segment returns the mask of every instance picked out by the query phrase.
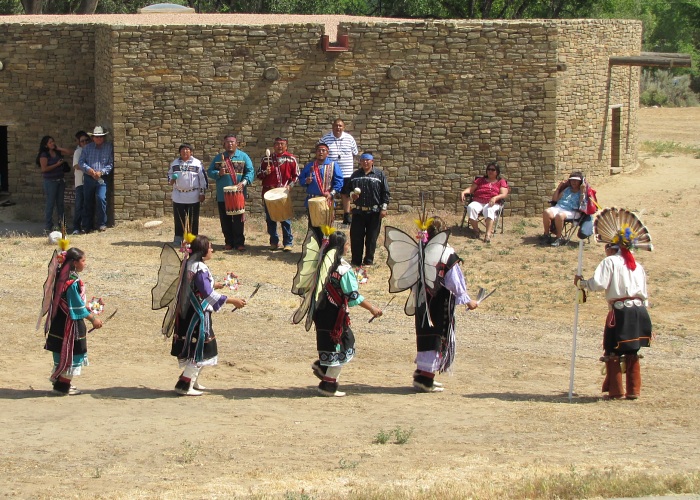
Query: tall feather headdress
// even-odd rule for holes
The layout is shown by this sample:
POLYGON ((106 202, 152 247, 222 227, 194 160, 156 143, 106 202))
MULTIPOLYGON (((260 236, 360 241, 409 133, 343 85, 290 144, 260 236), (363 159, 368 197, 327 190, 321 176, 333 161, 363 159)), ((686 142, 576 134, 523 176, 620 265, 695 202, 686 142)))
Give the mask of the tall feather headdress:
POLYGON ((594 230, 596 237, 596 241, 618 245, 629 250, 638 249, 652 251, 653 247, 651 237, 646 227, 638 217, 632 212, 625 208, 604 208, 599 214, 594 221, 594 230))

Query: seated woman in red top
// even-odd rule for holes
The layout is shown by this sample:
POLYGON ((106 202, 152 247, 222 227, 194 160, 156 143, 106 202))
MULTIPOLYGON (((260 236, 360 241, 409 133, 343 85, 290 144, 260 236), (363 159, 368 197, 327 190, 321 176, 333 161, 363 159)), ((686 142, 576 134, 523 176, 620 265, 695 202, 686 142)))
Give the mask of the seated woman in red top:
POLYGON ((472 185, 461 193, 461 199, 464 203, 467 194, 472 194, 472 200, 467 207, 469 223, 476 238, 479 238, 478 218, 480 213, 484 217, 486 229, 486 234, 484 238, 484 243, 490 243, 493 232, 494 221, 502 208, 502 202, 508 194, 509 188, 506 180, 500 177, 500 168, 496 162, 490 162, 486 168, 486 173, 483 177, 479 177, 475 179, 472 185))

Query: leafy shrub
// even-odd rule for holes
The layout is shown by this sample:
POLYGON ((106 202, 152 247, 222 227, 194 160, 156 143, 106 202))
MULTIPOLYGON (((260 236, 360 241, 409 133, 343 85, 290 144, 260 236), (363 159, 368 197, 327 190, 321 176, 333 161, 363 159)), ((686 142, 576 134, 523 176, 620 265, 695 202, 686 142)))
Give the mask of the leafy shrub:
POLYGON ((678 107, 697 106, 699 103, 698 97, 690 88, 690 75, 673 75, 671 71, 655 70, 643 70, 640 85, 641 83, 640 104, 648 106, 661 106, 678 107))

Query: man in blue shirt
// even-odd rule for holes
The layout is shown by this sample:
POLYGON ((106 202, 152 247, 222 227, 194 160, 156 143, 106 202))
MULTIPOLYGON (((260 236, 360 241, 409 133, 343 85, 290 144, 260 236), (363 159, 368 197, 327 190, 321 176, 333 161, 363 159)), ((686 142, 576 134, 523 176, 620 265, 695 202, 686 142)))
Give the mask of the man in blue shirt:
POLYGON ((245 243, 244 226, 245 214, 227 215, 224 194, 224 187, 237 185, 239 190, 243 190, 244 195, 247 199, 247 191, 246 186, 252 184, 254 177, 254 166, 249 156, 244 152, 237 149, 237 137, 232 134, 225 136, 223 142, 224 152, 216 155, 207 170, 208 177, 216 182, 217 201, 220 223, 225 240, 225 249, 230 250, 234 248, 240 251, 245 251, 245 243))
POLYGON ((85 232, 91 232, 96 224, 100 232, 106 231, 107 222, 107 186, 106 181, 113 169, 113 145, 104 141, 107 134, 101 126, 96 126, 90 135, 93 141, 84 147, 80 156, 79 165, 85 174, 83 182, 84 208, 85 219, 83 223, 85 232), (95 213, 97 217, 95 222, 95 213))
MULTIPOLYGON (((316 159, 306 164, 299 176, 299 182, 301 186, 305 186, 307 194, 306 199, 304 203, 308 214, 308 201, 310 198, 322 196, 326 198, 328 204, 332 212, 333 209, 333 197, 343 188, 343 178, 341 170, 337 162, 333 161, 328 158, 329 148, 327 144, 320 142, 316 145, 316 159)), ((322 237, 321 228, 312 226, 310 216, 309 217, 309 227, 315 231, 320 240, 322 237)))

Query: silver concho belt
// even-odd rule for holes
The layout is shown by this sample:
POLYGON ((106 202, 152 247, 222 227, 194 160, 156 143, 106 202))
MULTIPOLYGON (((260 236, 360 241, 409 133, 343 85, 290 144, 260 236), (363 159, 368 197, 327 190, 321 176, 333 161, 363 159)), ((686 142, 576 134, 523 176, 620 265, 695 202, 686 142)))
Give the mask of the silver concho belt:
POLYGON ((641 299, 636 298, 634 299, 629 299, 621 300, 614 302, 613 307, 616 309, 620 310, 626 307, 638 307, 644 305, 641 299))

